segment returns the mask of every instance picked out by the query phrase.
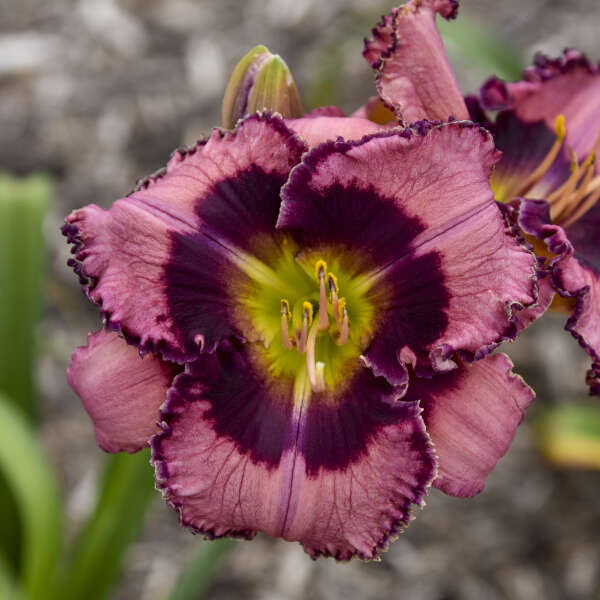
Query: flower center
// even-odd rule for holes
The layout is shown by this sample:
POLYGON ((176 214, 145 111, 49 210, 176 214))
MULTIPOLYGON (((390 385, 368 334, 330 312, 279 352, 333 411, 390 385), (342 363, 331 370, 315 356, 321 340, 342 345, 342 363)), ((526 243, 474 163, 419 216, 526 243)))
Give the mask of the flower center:
MULTIPOLYGON (((569 152, 571 160, 571 170, 570 175, 560 186, 547 196, 546 200, 550 206, 550 216, 552 222, 567 227, 580 218, 592 208, 600 197, 600 175, 594 176, 595 153, 600 146, 600 131, 591 151, 581 162, 570 147, 569 152)), ((547 154, 534 171, 522 184, 513 196, 527 196, 534 186, 545 176, 557 157, 563 145, 566 134, 565 120, 563 115, 558 115, 555 126, 556 138, 554 143, 547 154)))
POLYGON ((345 298, 339 298, 337 277, 332 273, 327 271, 327 263, 320 258, 315 265, 315 274, 319 284, 319 298, 317 318, 313 318, 315 312, 313 303, 309 300, 302 302, 302 327, 296 328, 292 337, 287 323, 293 318, 289 302, 286 298, 281 300, 281 330, 282 344, 286 350, 291 350, 295 347, 298 352, 306 355, 307 374, 313 391, 325 391, 324 369, 326 364, 322 361, 317 361, 315 352, 317 336, 322 332, 329 332, 336 345, 343 346, 348 342, 350 330, 348 312, 345 298), (330 311, 335 325, 335 331, 330 331, 330 311), (328 297, 326 287, 330 288, 328 297))
POLYGON ((386 284, 375 280, 364 259, 346 248, 336 247, 323 247, 303 250, 289 237, 281 241, 281 253, 268 265, 269 277, 264 276, 254 268, 245 269, 253 283, 237 290, 235 294, 240 327, 247 340, 262 340, 265 349, 259 351, 261 368, 266 368, 274 378, 279 376, 304 379, 312 392, 321 392, 344 385, 360 365, 359 357, 372 340, 376 323, 377 307, 382 310, 386 299, 386 284))

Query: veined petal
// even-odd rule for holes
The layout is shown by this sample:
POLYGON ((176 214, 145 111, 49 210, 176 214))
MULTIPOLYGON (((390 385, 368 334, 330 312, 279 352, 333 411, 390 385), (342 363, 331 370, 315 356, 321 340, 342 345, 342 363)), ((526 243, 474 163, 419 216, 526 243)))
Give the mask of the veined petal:
MULTIPOLYGON (((600 329, 597 324, 600 313, 600 257, 593 241, 599 239, 597 226, 600 219, 600 211, 597 207, 588 213, 585 218, 566 229, 550 223, 549 208, 547 202, 522 199, 515 199, 510 205, 513 219, 525 233, 536 238, 545 244, 550 255, 544 267, 548 271, 553 288, 560 296, 575 299, 575 307, 565 326, 578 341, 595 363, 600 362, 600 329), (582 250, 588 251, 590 255, 582 253, 577 243, 582 241, 582 250), (574 229, 572 236, 570 228, 574 229), (590 253, 589 248, 594 248, 590 253)), ((590 384, 592 393, 598 393, 598 386, 592 380, 590 384)))
POLYGON ((373 31, 373 40, 365 40, 364 56, 377 72, 376 86, 381 99, 408 122, 414 122, 424 119, 447 121, 451 118, 468 119, 468 112, 446 55, 440 35, 435 23, 436 13, 449 20, 456 16, 459 4, 454 0, 412 0, 403 6, 392 9, 391 13, 383 18, 373 31))
POLYGON ((232 280, 244 281, 244 269, 255 260, 278 251, 272 237, 280 203, 279 192, 292 166, 298 162, 305 147, 279 118, 266 114, 247 118, 232 133, 215 130, 210 138, 191 149, 175 153, 164 172, 143 182, 137 191, 118 201, 106 212, 92 205, 73 212, 67 219, 63 231, 74 246, 75 259, 70 262, 82 279, 90 299, 101 305, 109 328, 118 328, 144 351, 161 351, 166 358, 177 361, 192 360, 199 350, 212 350, 222 337, 242 334, 232 325, 230 316, 232 280))
POLYGON ((67 374, 68 383, 80 397, 94 424, 94 429, 98 445, 107 452, 136 452, 148 444, 151 437, 159 431, 159 407, 166 399, 166 395, 175 375, 182 370, 177 365, 164 361, 153 355, 140 356, 137 348, 128 344, 116 334, 101 330, 88 336, 88 345, 79 347, 73 355, 67 374))
POLYGON ((470 497, 480 492, 490 471, 505 454, 524 415, 525 410, 534 397, 534 393, 519 376, 513 374, 511 360, 505 354, 494 354, 472 364, 464 364, 450 373, 439 375, 431 379, 412 379, 406 396, 406 400, 419 400, 424 410, 423 417, 434 446, 439 463, 438 477, 434 481, 433 485, 448 494, 461 497, 470 497))
POLYGON ((359 139, 366 135, 378 131, 383 128, 378 124, 366 118, 326 116, 312 116, 308 118, 304 117, 297 119, 287 119, 286 124, 300 136, 310 148, 328 140, 334 140, 340 137, 347 139, 359 139))
POLYGON ((458 350, 466 359, 481 358, 501 341, 517 334, 513 311, 536 302, 535 257, 518 243, 497 207, 488 183, 491 167, 497 159, 490 136, 479 128, 453 124, 433 127, 426 135, 416 135, 409 130, 381 133, 354 143, 339 142, 324 144, 307 153, 283 189, 278 228, 289 231, 307 247, 331 244, 356 249, 364 260, 353 259, 353 268, 364 276, 379 312, 371 344, 364 355, 376 374, 383 374, 394 384, 406 383, 406 370, 402 363, 410 363, 423 375, 456 366, 448 358, 458 350))
MULTIPOLYGON (((521 187, 547 155, 555 142, 556 138, 554 127, 550 128, 544 121, 527 122, 521 119, 512 111, 501 112, 494 123, 488 123, 487 127, 494 137, 496 146, 502 153, 502 157, 492 174, 490 182, 496 199, 501 202, 508 202, 518 195, 521 187)), ((563 145, 557 157, 542 178, 527 192, 527 196, 532 199, 543 198, 562 184, 570 176, 570 160, 566 145, 563 145)))
POLYGON ((335 394, 311 393, 294 379, 276 378, 260 364, 260 350, 247 343, 237 348, 225 342, 211 355, 204 355, 187 367, 186 373, 176 379, 163 412, 164 432, 152 440, 153 456, 159 486, 163 488, 168 502, 179 511, 183 524, 210 537, 234 535, 251 537, 258 531, 300 542, 311 556, 326 555, 342 560, 356 556, 373 559, 408 522, 412 503, 420 504, 435 471, 435 462, 416 402, 395 402, 398 393, 382 378, 376 378, 366 369, 360 369, 346 387, 335 394))
POLYGON ((566 50, 562 56, 556 59, 551 59, 540 54, 536 55, 535 65, 524 72, 522 82, 507 83, 492 77, 482 87, 481 96, 484 107, 491 110, 511 109, 520 120, 529 123, 544 121, 550 130, 554 130, 554 123, 558 115, 564 115, 566 124, 566 146, 572 148, 578 156, 582 157, 589 153, 597 137, 600 126, 600 69, 575 50, 566 50))

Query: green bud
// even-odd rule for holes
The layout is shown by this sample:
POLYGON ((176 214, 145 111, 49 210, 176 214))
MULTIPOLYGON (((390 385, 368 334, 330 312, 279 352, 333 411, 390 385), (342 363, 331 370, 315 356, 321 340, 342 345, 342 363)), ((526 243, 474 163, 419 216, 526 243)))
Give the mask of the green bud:
POLYGON ((259 45, 250 50, 240 61, 234 69, 226 89, 222 105, 222 127, 230 129, 234 127, 239 119, 258 111, 268 110, 279 113, 285 118, 301 117, 302 109, 298 91, 288 66, 278 55, 272 55, 265 46, 259 45))

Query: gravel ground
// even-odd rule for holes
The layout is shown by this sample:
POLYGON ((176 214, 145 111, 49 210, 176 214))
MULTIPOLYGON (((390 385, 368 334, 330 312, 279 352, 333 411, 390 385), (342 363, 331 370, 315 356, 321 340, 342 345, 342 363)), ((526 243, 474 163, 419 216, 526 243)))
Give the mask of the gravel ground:
MULTIPOLYGON (((39 385, 43 404, 43 437, 60 476, 67 501, 70 532, 75 532, 90 509, 102 453, 95 447, 91 424, 63 376, 72 351, 98 323, 97 312, 84 301, 72 274, 66 267, 67 249, 58 231, 65 213, 91 201, 105 207, 132 188, 138 178, 163 165, 173 148, 201 137, 219 122, 220 100, 230 70, 241 55, 258 42, 283 55, 293 70, 302 94, 314 94, 315 74, 332 54, 338 53, 342 74, 339 104, 350 112, 373 93, 372 76, 361 56, 362 37, 389 6, 374 0, 251 0, 245 1, 117 0, 0 0, 0 168, 22 175, 43 169, 56 176, 57 194, 45 231, 50 254, 47 301, 40 333, 39 385)), ((472 500, 457 500, 432 490, 425 508, 379 563, 336 564, 330 560, 311 561, 298 546, 260 536, 253 542, 239 542, 206 596, 212 599, 295 599, 400 598, 414 600, 590 600, 600 589, 600 473, 555 470, 544 463, 533 445, 530 421, 545 406, 585 394, 583 379, 588 360, 572 339, 561 331, 564 318, 550 315, 508 349, 518 369, 539 394, 506 457, 489 478, 484 492, 472 500)), ((570 44, 600 58, 597 33, 600 22, 600 6, 595 0, 506 2, 464 1, 462 14, 481 19, 527 56, 540 49, 555 54, 570 44)), ((159 600, 202 541, 178 528, 174 514, 157 500, 142 537, 131 549, 114 599, 159 600)), ((455 63, 463 90, 472 91, 485 75, 462 60, 455 63)))

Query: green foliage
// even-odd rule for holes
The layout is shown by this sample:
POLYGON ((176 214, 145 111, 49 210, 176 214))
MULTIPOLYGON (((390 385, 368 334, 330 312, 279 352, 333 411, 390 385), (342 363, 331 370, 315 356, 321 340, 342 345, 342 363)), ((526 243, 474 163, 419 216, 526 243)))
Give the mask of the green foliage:
POLYGON ((183 571, 175 587, 167 600, 200 600, 208 587, 223 560, 235 546, 237 542, 231 539, 221 539, 219 540, 202 542, 196 555, 183 571))
MULTIPOLYGON (((35 333, 41 308, 45 249, 42 239, 42 225, 49 205, 52 189, 51 180, 43 175, 34 175, 24 179, 15 178, 6 173, 0 173, 0 392, 5 393, 5 401, 16 404, 28 419, 35 419, 37 412, 33 373, 35 346, 35 333)), ((0 553, 4 558, 7 569, 18 570, 22 553, 20 532, 22 528, 15 497, 10 489, 4 473, 0 469, 0 553)))
MULTIPOLYGON (((23 530, 23 548, 22 569, 20 575, 20 585, 27 600, 51 600, 57 572, 57 562, 60 556, 62 515, 59 491, 52 469, 36 437, 35 432, 20 409, 4 395, 0 395, 0 467, 17 499, 22 516, 23 530)), ((8 586, 9 569, 0 564, 0 584, 0 588, 8 586)))
POLYGON ((29 418, 36 418, 36 401, 32 373, 35 348, 35 330, 40 315, 44 277, 44 257, 46 252, 42 236, 42 224, 47 211, 52 193, 51 179, 44 175, 34 175, 24 179, 17 179, 5 173, 0 173, 0 341, 0 390, 20 406, 29 418))
POLYGON ((107 597, 113 586, 120 571, 123 556, 127 548, 138 535, 143 523, 147 508, 151 499, 158 496, 153 486, 153 471, 149 463, 149 451, 145 450, 133 455, 121 453, 110 457, 107 462, 97 506, 74 550, 70 573, 61 590, 61 600, 100 600, 107 597))

